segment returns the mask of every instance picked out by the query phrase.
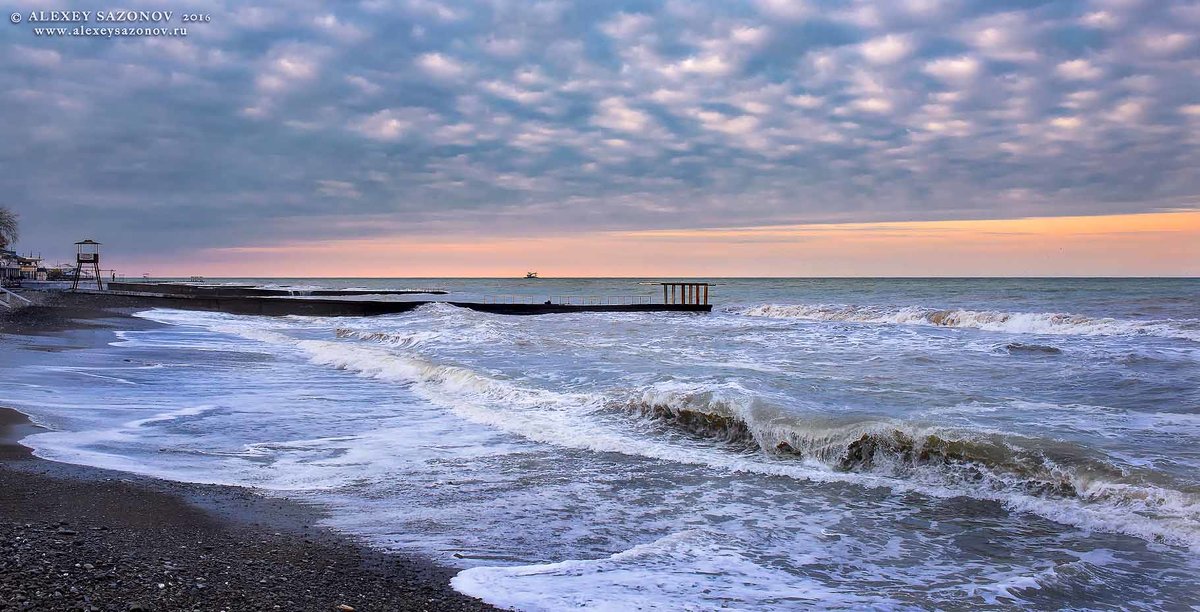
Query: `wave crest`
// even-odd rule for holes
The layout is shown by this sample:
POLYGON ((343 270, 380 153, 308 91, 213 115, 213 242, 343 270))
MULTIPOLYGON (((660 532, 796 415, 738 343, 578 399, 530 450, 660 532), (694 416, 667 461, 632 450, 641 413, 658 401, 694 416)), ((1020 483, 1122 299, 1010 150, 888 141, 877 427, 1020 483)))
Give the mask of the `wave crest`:
POLYGON ((1200 342, 1200 322, 1191 320, 1129 320, 1060 313, 1035 313, 967 310, 963 309, 937 309, 915 306, 901 308, 859 305, 795 304, 791 305, 766 304, 751 307, 731 309, 733 313, 750 316, 803 320, 968 328, 1007 333, 1061 335, 1147 335, 1190 340, 1200 342))
POLYGON ((662 426, 704 439, 727 442, 782 459, 816 463, 833 472, 872 475, 964 491, 973 496, 1009 501, 1025 499, 1014 506, 1037 508, 1030 500, 1066 500, 1101 513, 1105 507, 1125 517, 1119 530, 1155 540, 1175 541, 1196 547, 1200 541, 1200 492, 1151 479, 1147 474, 1129 472, 1080 447, 1067 443, 992 432, 962 431, 913 423, 878 420, 840 421, 818 417, 803 419, 788 416, 756 400, 740 402, 712 390, 668 391, 652 390, 633 400, 616 406, 640 415, 662 426), (1139 520, 1162 521, 1158 527, 1146 528, 1139 520))
POLYGON ((997 501, 1012 509, 1031 512, 1056 521, 1200 549, 1200 492, 1173 482, 1161 482, 1142 473, 1126 473, 1103 457, 1073 445, 1001 432, 958 430, 883 419, 851 419, 783 412, 760 395, 733 382, 721 384, 666 382, 635 390, 595 392, 565 392, 531 386, 493 373, 437 362, 412 352, 391 350, 392 338, 366 337, 367 342, 294 340, 280 336, 271 339, 302 349, 310 361, 402 385, 472 421, 542 443, 797 478, 848 482, 940 496, 961 495, 997 501), (670 440, 681 433, 728 445, 728 452, 670 440))

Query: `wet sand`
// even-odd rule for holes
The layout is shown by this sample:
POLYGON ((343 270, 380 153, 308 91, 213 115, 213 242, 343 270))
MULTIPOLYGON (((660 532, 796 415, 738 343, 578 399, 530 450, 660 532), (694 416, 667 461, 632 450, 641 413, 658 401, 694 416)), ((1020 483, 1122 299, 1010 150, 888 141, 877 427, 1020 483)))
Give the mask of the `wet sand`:
MULTIPOLYGON (((322 517, 321 510, 296 502, 263 496, 244 488, 179 483, 38 459, 16 441, 40 430, 21 413, 0 407, 0 611, 21 610, 485 610, 493 608, 451 590, 449 580, 457 571, 414 556, 383 553, 366 547, 352 539, 314 526, 322 517)), ((0 323, 0 350, 14 350, 21 334, 46 333, 56 327, 77 325, 80 319, 102 326, 123 313, 74 307, 70 310, 24 313, 15 327, 11 315, 0 323)))

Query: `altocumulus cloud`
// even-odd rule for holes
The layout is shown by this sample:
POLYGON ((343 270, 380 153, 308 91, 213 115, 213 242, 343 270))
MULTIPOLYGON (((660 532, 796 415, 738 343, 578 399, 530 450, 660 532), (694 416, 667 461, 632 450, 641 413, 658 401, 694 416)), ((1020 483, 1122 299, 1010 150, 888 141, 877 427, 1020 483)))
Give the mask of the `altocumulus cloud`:
MULTIPOLYGON (((188 38, 35 39, 27 24, 0 28, 0 115, 6 119, 0 149, 2 201, 22 211, 29 245, 90 233, 150 254, 193 245, 231 246, 299 240, 438 232, 490 234, 734 226, 855 221, 987 218, 1115 213, 1196 207, 1200 177, 1200 2, 1181 0, 976 1, 960 0, 634 2, 367 0, 361 2, 193 3, 213 21, 190 26, 188 38)), ((26 2, 11 10, 47 8, 26 2)))

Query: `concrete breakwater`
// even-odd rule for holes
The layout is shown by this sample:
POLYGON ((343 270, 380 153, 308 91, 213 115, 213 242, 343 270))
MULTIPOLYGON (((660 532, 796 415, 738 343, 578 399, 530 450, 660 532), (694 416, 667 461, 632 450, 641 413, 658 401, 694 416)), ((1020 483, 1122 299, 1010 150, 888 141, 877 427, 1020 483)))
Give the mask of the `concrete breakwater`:
MULTIPOLYGON (((709 313, 713 307, 709 304, 659 303, 615 304, 572 304, 547 302, 535 303, 497 303, 437 300, 376 301, 359 299, 341 299, 321 297, 297 297, 266 295, 245 295, 177 293, 146 291, 114 290, 113 286, 148 288, 152 285, 110 283, 110 289, 104 291, 90 290, 78 292, 94 298, 101 307, 108 301, 118 303, 123 307, 154 307, 225 312, 236 314, 279 316, 293 315, 314 316, 372 316, 407 312, 429 303, 444 303, 483 312, 510 315, 531 315, 584 312, 680 312, 709 313)), ((158 286, 159 290, 183 286, 175 285, 170 287, 158 286)), ((385 293, 379 290, 357 295, 385 293)))
POLYGON ((447 295, 447 291, 438 289, 398 290, 319 289, 301 289, 261 287, 252 285, 216 285, 146 282, 114 282, 105 283, 110 291, 141 293, 157 293, 177 295, 212 297, 256 297, 323 296, 327 297, 373 295, 447 295))

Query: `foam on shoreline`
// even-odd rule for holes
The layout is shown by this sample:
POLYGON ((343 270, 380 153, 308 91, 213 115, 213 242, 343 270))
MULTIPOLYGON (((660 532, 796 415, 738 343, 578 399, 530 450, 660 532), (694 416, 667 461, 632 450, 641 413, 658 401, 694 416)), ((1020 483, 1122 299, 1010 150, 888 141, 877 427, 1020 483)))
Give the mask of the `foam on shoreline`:
POLYGON ((1200 343, 1200 320, 1122 320, 1109 317, 1095 317, 1064 313, 983 311, 962 309, 942 309, 913 306, 900 308, 877 306, 826 304, 764 304, 759 306, 726 308, 727 312, 749 316, 818 321, 928 326, 935 327, 966 328, 1017 334, 1066 335, 1146 335, 1189 340, 1200 343))

